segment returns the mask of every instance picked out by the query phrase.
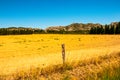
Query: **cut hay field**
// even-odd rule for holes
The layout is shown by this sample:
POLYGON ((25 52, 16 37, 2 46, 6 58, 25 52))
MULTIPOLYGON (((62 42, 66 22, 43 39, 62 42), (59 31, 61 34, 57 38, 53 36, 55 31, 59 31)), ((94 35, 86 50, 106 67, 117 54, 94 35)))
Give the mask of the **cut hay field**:
POLYGON ((6 75, 21 71, 22 70, 26 70, 26 71, 33 67, 41 67, 39 68, 47 67, 53 65, 63 64, 62 63, 61 48, 61 44, 64 43, 66 48, 66 62, 70 63, 75 62, 79 62, 79 61, 100 56, 104 56, 104 55, 113 53, 120 52, 120 35, 68 35, 50 34, 34 34, 32 35, 14 35, 0 36, 0 75, 6 75))

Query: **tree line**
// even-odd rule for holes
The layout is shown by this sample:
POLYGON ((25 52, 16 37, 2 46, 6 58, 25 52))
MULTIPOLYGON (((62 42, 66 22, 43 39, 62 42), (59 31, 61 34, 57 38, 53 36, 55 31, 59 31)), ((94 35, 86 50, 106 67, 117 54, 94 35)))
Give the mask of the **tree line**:
POLYGON ((119 21, 117 25, 108 25, 102 26, 102 25, 99 27, 92 27, 89 32, 91 34, 120 34, 120 23, 119 21))
POLYGON ((26 28, 21 28, 12 27, 8 28, 0 28, 0 35, 15 35, 28 34, 40 34, 44 33, 44 30, 40 29, 36 29, 26 28))
POLYGON ((48 30, 47 29, 46 34, 88 34, 89 32, 89 30, 81 30, 71 31, 59 30, 60 31, 52 30, 48 30))
POLYGON ((29 34, 87 34, 90 32, 88 30, 84 30, 83 32, 83 30, 73 31, 66 31, 62 30, 58 31, 52 30, 48 30, 46 31, 41 29, 35 30, 30 29, 32 30, 29 29, 22 29, 14 30, 10 30, 6 28, 1 28, 0 31, 0 35, 16 35, 29 34))

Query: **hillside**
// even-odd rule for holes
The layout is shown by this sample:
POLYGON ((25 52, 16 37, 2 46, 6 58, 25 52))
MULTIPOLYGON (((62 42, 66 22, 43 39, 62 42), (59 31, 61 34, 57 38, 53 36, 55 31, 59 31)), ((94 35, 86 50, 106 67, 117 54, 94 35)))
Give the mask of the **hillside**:
POLYGON ((67 26, 55 26, 46 28, 46 30, 53 30, 58 31, 62 30, 69 31, 73 31, 86 30, 90 30, 92 26, 93 27, 100 27, 101 25, 102 24, 97 24, 89 23, 85 24, 81 23, 75 23, 71 24, 67 26))

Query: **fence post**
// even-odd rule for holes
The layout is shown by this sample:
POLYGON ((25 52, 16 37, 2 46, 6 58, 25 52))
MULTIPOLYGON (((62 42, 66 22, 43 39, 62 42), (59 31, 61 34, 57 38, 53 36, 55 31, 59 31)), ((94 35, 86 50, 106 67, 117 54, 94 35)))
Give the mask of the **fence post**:
POLYGON ((63 64, 65 64, 65 44, 60 45, 62 46, 62 54, 63 64))

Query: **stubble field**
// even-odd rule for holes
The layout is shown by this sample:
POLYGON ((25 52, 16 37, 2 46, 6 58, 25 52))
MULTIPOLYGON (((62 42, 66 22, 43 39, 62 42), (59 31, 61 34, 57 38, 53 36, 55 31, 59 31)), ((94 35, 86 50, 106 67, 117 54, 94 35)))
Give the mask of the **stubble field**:
POLYGON ((95 58, 95 57, 107 55, 113 53, 120 52, 120 35, 72 35, 46 34, 34 34, 32 35, 14 35, 0 36, 0 75, 7 75, 12 74, 18 72, 22 70, 26 71, 33 67, 35 68, 36 67, 42 68, 47 67, 53 65, 57 65, 62 64, 61 45, 62 44, 64 43, 65 44, 66 54, 66 62, 69 63, 76 62, 76 63, 82 60, 86 60, 91 58, 95 58))

